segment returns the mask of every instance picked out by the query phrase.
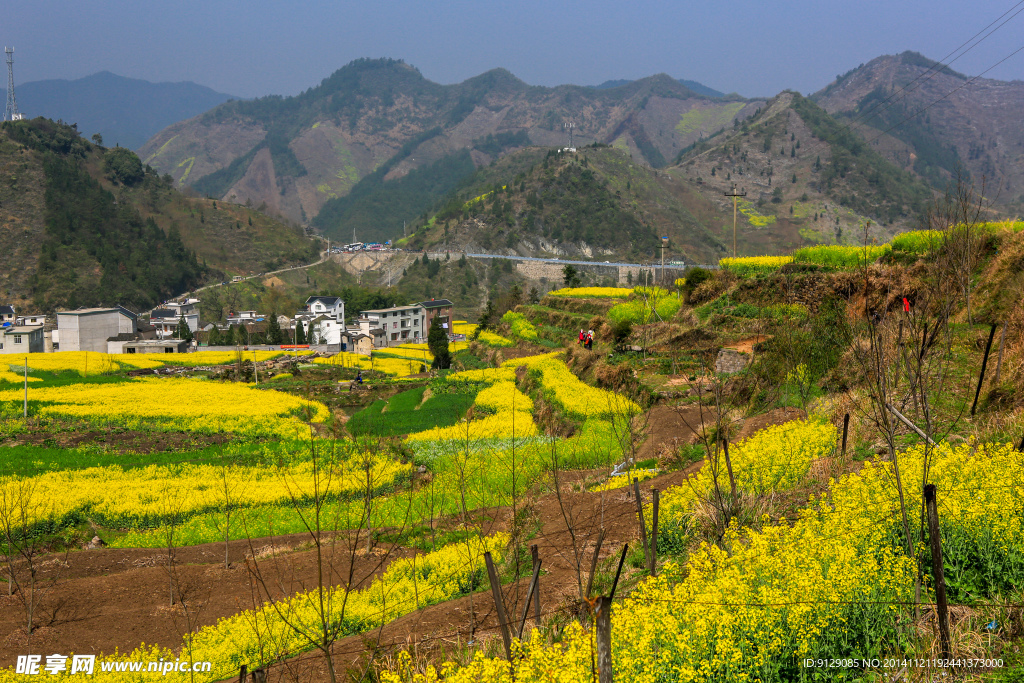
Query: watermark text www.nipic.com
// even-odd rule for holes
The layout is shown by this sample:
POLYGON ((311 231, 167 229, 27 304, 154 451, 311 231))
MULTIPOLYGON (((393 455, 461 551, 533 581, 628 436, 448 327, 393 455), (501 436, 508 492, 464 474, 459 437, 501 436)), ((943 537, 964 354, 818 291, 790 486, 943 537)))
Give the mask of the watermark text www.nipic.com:
POLYGON ((77 655, 67 656, 59 654, 51 655, 19 655, 17 659, 15 673, 25 675, 49 674, 92 675, 97 671, 105 673, 118 672, 151 673, 165 676, 172 673, 211 672, 211 662, 188 661, 163 659, 156 661, 101 661, 97 663, 95 655, 77 655))

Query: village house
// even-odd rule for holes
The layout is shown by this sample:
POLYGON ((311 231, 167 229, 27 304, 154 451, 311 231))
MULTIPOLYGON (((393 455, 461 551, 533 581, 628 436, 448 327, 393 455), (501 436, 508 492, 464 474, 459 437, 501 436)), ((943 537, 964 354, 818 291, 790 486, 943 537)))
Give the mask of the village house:
POLYGON ((0 325, 10 325, 15 324, 15 310, 13 306, 7 305, 0 305, 0 325))
POLYGON ((409 342, 421 342, 426 335, 425 320, 425 309, 419 304, 361 311, 360 316, 360 322, 361 330, 366 334, 370 334, 370 329, 377 328, 384 330, 383 345, 397 345, 409 342))
POLYGON ((424 329, 428 332, 435 317, 439 318, 444 329, 450 332, 451 328, 451 320, 453 304, 450 300, 444 299, 436 300, 432 299, 429 301, 421 302, 419 305, 424 309, 426 316, 424 329))
POLYGON ((311 296, 306 300, 305 305, 307 311, 317 316, 327 316, 339 321, 343 322, 345 317, 345 306, 344 302, 340 297, 330 296, 311 296))
POLYGON ((158 339, 168 339, 176 336, 179 323, 183 318, 193 334, 199 330, 199 311, 196 305, 199 303, 199 299, 189 298, 179 301, 170 301, 152 310, 150 314, 150 324, 156 328, 158 339))
POLYGON ((44 337, 43 326, 21 326, 13 325, 2 328, 2 335, 0 335, 0 353, 6 354, 29 353, 44 353, 44 337))
POLYGON ((117 306, 112 308, 89 308, 70 311, 57 311, 58 328, 54 334, 54 350, 67 351, 86 351, 107 352, 107 339, 123 333, 136 333, 138 315, 123 307, 117 306))

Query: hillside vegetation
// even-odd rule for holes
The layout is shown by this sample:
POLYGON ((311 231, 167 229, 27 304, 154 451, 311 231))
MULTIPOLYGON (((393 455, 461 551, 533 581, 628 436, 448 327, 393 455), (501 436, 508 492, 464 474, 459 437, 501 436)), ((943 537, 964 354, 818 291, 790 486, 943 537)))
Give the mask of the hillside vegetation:
POLYGON ((884 55, 851 70, 812 96, 819 105, 845 123, 852 123, 867 139, 874 140, 877 151, 902 169, 913 172, 942 192, 960 169, 978 183, 985 177, 993 203, 1011 212, 1019 212, 1024 198, 1024 171, 1017 151, 1024 142, 1024 134, 1016 124, 1018 110, 1024 103, 1024 83, 1018 80, 1010 81, 968 77, 915 52, 908 51, 897 55, 884 55))
POLYGON ((231 272, 249 272, 315 260, 317 248, 301 231, 247 208, 187 198, 125 148, 104 148, 85 140, 71 127, 41 118, 4 124, 0 131, 0 164, 6 171, 7 182, 0 186, 1 226, 16 249, 2 250, 4 301, 49 312, 57 308, 121 304, 140 310, 231 272))
MULTIPOLYGON (((318 228, 338 239, 346 239, 351 230, 346 221, 355 220, 357 230, 385 238, 400 235, 401 221, 413 220, 431 203, 388 205, 375 224, 362 218, 363 211, 381 208, 376 188, 416 170, 431 167, 428 191, 442 195, 452 188, 469 155, 475 168, 483 167, 508 151, 529 145, 562 146, 568 142, 562 123, 573 119, 577 144, 616 142, 640 164, 661 167, 702 134, 701 127, 678 126, 685 119, 745 119, 760 103, 734 98, 714 98, 694 92, 678 81, 662 74, 609 88, 529 86, 500 68, 453 85, 439 85, 424 78, 416 69, 400 61, 360 59, 345 66, 315 86, 294 97, 271 97, 225 103, 201 116, 171 126, 152 138, 140 152, 146 163, 213 198, 243 203, 249 199, 297 222, 315 221, 318 228), (353 192, 358 202, 337 202, 353 192)), ((399 186, 399 196, 411 188, 399 186)))

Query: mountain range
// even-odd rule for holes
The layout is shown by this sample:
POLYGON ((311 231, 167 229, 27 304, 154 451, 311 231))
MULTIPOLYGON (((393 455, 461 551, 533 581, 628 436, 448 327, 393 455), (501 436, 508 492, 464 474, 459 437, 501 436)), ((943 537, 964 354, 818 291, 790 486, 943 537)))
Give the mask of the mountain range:
POLYGON ((808 243, 849 242, 869 218, 877 237, 918 225, 927 203, 958 174, 984 187, 996 213, 1018 213, 1024 194, 1023 138, 1014 116, 1024 103, 1024 83, 969 78, 911 51, 862 64, 807 98, 787 91, 771 98, 746 99, 662 74, 636 80, 608 81, 597 86, 532 87, 500 68, 452 85, 438 85, 401 60, 356 60, 297 96, 226 101, 159 131, 140 148, 141 159, 180 188, 187 186, 211 200, 258 208, 342 241, 404 240, 410 247, 450 244, 453 235, 478 247, 527 255, 564 254, 641 258, 650 247, 644 234, 677 233, 671 247, 678 258, 709 260, 731 251, 731 204, 723 195, 736 182, 746 193, 739 216, 740 253, 763 253, 808 243), (641 226, 640 233, 618 241, 599 236, 608 221, 641 226), (576 160, 548 155, 571 144, 584 153, 576 160), (579 202, 568 202, 569 191, 579 193, 579 202), (580 228, 595 220, 595 230, 580 228))
POLYGON ((853 127, 881 153, 902 168, 912 171, 937 188, 942 188, 960 167, 979 187, 984 179, 986 194, 994 203, 1019 211, 1024 201, 1024 129, 1020 124, 1020 113, 1024 104, 1024 80, 1005 81, 969 77, 946 67, 936 67, 935 62, 915 52, 905 52, 899 55, 881 56, 849 72, 812 96, 828 112, 853 127))
MULTIPOLYGON (((325 233, 340 236, 370 225, 341 225, 317 215, 342 216, 347 212, 335 209, 345 196, 401 177, 414 170, 442 163, 445 177, 432 172, 434 195, 448 192, 465 164, 452 157, 468 155, 474 167, 484 166, 508 151, 524 146, 560 147, 571 142, 566 123, 572 123, 572 142, 578 146, 603 141, 624 147, 639 162, 658 169, 672 162, 684 149, 717 130, 752 114, 764 101, 710 97, 696 93, 664 73, 610 88, 560 86, 552 88, 528 85, 500 68, 453 85, 433 84, 410 65, 394 60, 356 60, 296 97, 270 97, 225 103, 204 114, 161 131, 139 151, 146 163, 209 196, 241 203, 267 204, 268 208, 299 222, 311 222, 325 233)), ((395 233, 402 227, 396 218, 385 228, 395 233)))
POLYGON ((27 82, 16 86, 15 90, 19 111, 27 118, 43 117, 77 125, 79 131, 88 138, 98 132, 107 146, 119 145, 135 150, 164 128, 174 123, 197 115, 233 98, 192 82, 169 82, 155 83, 144 80, 128 78, 104 71, 89 76, 72 80, 58 79, 27 82))

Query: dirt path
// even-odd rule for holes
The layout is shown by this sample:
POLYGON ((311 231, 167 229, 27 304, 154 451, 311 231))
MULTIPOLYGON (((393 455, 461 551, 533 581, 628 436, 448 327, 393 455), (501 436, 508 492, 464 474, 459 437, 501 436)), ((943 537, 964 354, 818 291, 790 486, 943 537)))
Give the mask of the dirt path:
MULTIPOLYGON (((55 571, 60 573, 57 585, 43 593, 31 642, 26 638, 23 607, 18 597, 0 593, 0 667, 15 665, 16 654, 47 652, 111 653, 116 649, 128 653, 143 642, 175 649, 180 647, 185 624, 180 608, 171 608, 166 549, 99 549, 70 552, 63 566, 64 556, 43 557, 40 578, 44 586, 55 571)), ((244 560, 251 553, 248 540, 229 543, 229 568, 224 568, 224 544, 209 544, 175 549, 175 565, 180 577, 178 584, 180 596, 197 612, 196 622, 201 627, 253 607, 254 587, 244 560)), ((253 545, 269 584, 278 595, 297 593, 315 586, 317 567, 313 550, 287 552, 309 542, 309 535, 301 534, 253 540, 253 545)), ((382 570, 381 564, 413 553, 401 548, 385 558, 381 554, 357 557, 354 572, 357 582, 365 584, 382 570)), ((348 572, 348 557, 341 555, 336 563, 336 583, 348 572)))
MULTIPOLYGON (((40 612, 42 623, 55 611, 54 621, 37 629, 29 645, 24 632, 22 607, 17 599, 0 594, 0 667, 12 666, 19 652, 61 652, 94 653, 129 652, 143 642, 178 649, 185 626, 179 610, 170 607, 166 549, 101 549, 71 552, 58 584, 46 597, 40 612)), ((585 491, 602 471, 563 473, 557 496, 550 478, 537 489, 525 493, 517 504, 524 527, 536 530, 528 544, 537 544, 544 571, 541 581, 541 611, 546 615, 578 605, 580 583, 585 585, 600 527, 606 529, 599 558, 599 571, 610 572, 624 544, 638 542, 639 532, 635 503, 624 488, 603 492, 585 491)), ((369 650, 379 646, 415 646, 419 652, 455 653, 468 641, 497 638, 495 608, 485 580, 480 592, 410 613, 374 631, 338 641, 333 648, 339 668, 357 667, 369 650)), ((253 606, 254 586, 244 560, 252 551, 247 540, 229 543, 230 568, 223 567, 223 543, 176 549, 176 558, 189 603, 199 611, 198 626, 204 626, 253 606)), ((309 540, 306 534, 253 540, 257 555, 275 547, 292 551, 263 562, 269 584, 283 596, 314 588, 317 568, 313 551, 297 549, 309 540)), ((673 409, 661 405, 651 414, 650 449, 694 438, 700 416, 698 408, 673 409)), ((309 653, 271 668, 269 680, 327 681, 327 673, 321 657, 309 653)), ((506 610, 518 622, 527 592, 530 568, 524 565, 521 579, 502 587, 506 610)), ((485 535, 508 529, 512 513, 508 507, 475 512, 485 535)), ((680 483, 703 466, 700 461, 681 471, 667 473, 642 483, 642 495, 646 498, 653 486, 663 490, 680 483)), ((357 557, 355 571, 363 586, 382 571, 384 563, 379 555, 357 557)), ((776 411, 748 422, 751 430, 802 416, 800 411, 776 411)), ((387 559, 412 556, 413 551, 397 548, 387 559)), ((638 572, 626 565, 623 582, 638 572)), ((349 564, 343 559, 337 566, 343 575, 349 564)), ((58 570, 54 562, 42 574, 58 570)))

